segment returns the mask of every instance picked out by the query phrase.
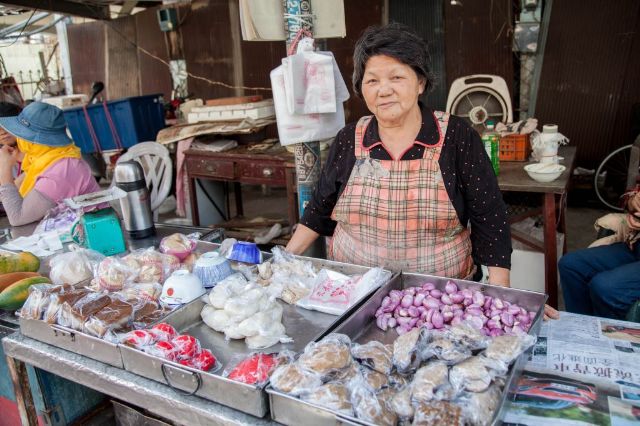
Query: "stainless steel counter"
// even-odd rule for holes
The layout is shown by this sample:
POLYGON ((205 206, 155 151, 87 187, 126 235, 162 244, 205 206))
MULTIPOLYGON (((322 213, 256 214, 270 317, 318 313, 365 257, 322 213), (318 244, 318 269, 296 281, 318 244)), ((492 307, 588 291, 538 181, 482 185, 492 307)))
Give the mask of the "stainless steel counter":
POLYGON ((182 395, 165 385, 85 357, 26 337, 17 332, 3 338, 2 343, 7 356, 58 375, 139 407, 179 424, 194 425, 249 425, 274 425, 271 421, 254 417, 198 397, 182 395))

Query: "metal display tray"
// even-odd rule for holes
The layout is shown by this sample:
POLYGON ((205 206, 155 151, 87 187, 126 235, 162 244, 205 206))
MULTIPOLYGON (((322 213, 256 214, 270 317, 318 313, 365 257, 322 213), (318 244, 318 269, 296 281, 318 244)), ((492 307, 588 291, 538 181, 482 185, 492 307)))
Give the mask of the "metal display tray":
MULTIPOLYGON (((121 345, 121 351, 125 369, 141 376, 164 383, 180 391, 196 395, 258 417, 265 416, 269 408, 268 399, 263 386, 248 385, 222 377, 223 369, 233 360, 257 351, 247 348, 244 339, 226 341, 224 334, 213 330, 203 323, 200 315, 204 302, 197 300, 180 308, 165 318, 164 322, 171 324, 181 333, 189 334, 199 339, 202 347, 210 349, 223 367, 214 372, 203 372, 153 356, 133 348, 121 345)), ((329 333, 345 318, 357 309, 358 304, 341 316, 331 315, 298 307, 278 300, 283 308, 283 322, 287 335, 293 339, 291 343, 275 345, 261 351, 273 353, 288 349, 300 353, 309 342, 317 340, 329 333)), ((348 275, 365 273, 371 268, 319 259, 298 256, 298 258, 311 261, 314 267, 331 269, 348 275)), ((359 305, 376 292, 372 291, 360 301, 359 305)))
MULTIPOLYGON (((361 344, 374 340, 387 344, 393 342, 398 335, 392 331, 384 332, 376 326, 375 313, 384 298, 391 290, 408 288, 432 281, 441 291, 449 279, 421 274, 403 274, 393 278, 381 288, 348 318, 333 331, 348 335, 353 341, 361 344)), ((371 425, 371 423, 333 411, 322 406, 303 401, 297 398, 280 392, 269 386, 266 391, 269 395, 272 420, 287 425, 319 426, 340 424, 359 425, 371 425)), ((488 285, 470 281, 452 279, 459 287, 482 291, 487 296, 498 297, 536 312, 536 316, 528 333, 537 335, 540 329, 544 308, 547 296, 540 293, 488 285)), ((494 414, 491 424, 499 424, 504 414, 504 406, 508 393, 515 386, 532 349, 530 348, 527 352, 523 353, 510 368, 502 394, 499 408, 494 414)))
MULTIPOLYGON (((55 324, 50 324, 41 320, 25 319, 19 318, 20 331, 23 335, 84 356, 120 368, 125 368, 121 354, 120 347, 116 344, 107 341, 73 329, 55 324)), ((196 252, 202 253, 215 250, 219 248, 219 244, 202 241, 198 241, 196 252)), ((77 286, 87 285, 90 280, 85 282, 74 284, 77 286)), ((262 255, 271 255, 266 253, 262 255)), ((158 321, 164 321, 164 318, 158 321)))

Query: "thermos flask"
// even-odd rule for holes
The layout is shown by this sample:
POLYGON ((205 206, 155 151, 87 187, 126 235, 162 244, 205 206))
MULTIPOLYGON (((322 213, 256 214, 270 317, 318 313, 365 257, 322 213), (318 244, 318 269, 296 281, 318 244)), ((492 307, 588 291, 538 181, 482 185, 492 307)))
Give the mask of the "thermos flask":
POLYGON ((155 231, 149 193, 145 180, 144 173, 141 165, 135 161, 124 161, 116 165, 114 174, 115 178, 116 186, 127 193, 126 197, 120 199, 125 230, 131 239, 141 239, 154 235, 155 231))

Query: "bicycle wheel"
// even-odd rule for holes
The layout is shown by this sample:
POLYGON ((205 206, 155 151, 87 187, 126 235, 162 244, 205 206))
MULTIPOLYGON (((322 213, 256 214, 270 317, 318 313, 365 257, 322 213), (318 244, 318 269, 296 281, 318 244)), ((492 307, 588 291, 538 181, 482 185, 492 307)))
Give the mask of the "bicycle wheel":
POLYGON ((631 145, 625 145, 615 150, 607 156, 597 168, 594 179, 594 187, 596 194, 600 201, 608 207, 619 212, 623 210, 620 205, 620 198, 626 190, 628 172, 631 150, 631 145))

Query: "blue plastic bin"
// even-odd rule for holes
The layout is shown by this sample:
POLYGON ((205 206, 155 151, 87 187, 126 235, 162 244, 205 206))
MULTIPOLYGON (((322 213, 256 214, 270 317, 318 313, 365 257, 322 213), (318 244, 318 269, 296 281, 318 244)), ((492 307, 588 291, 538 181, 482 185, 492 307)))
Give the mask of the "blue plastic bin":
MULTIPOLYGON (((156 140, 157 133, 165 127, 163 104, 161 94, 149 95, 125 98, 107 102, 107 106, 121 143, 124 148, 130 147, 140 142, 156 140)), ((82 107, 77 107, 64 110, 65 119, 75 144, 79 147, 83 153, 91 153, 96 151, 82 107)), ((114 150, 118 148, 110 127, 102 104, 95 104, 87 107, 88 114, 100 145, 101 151, 114 150)))

